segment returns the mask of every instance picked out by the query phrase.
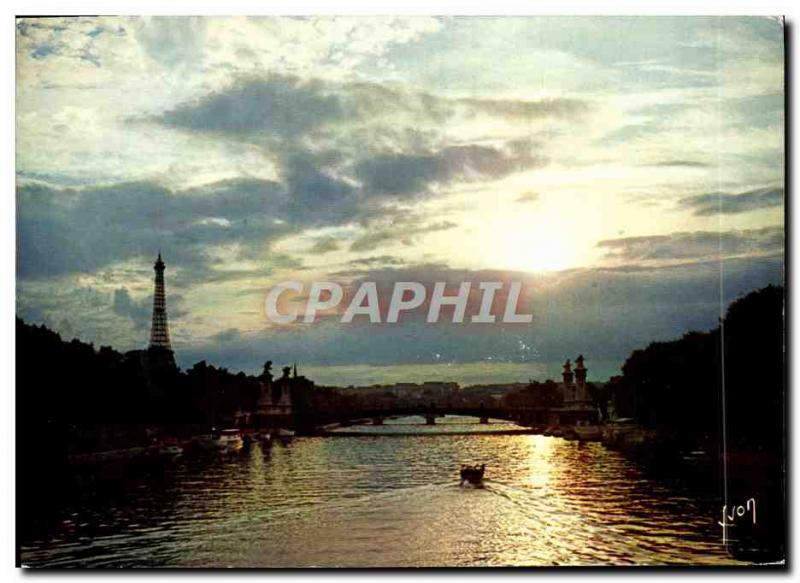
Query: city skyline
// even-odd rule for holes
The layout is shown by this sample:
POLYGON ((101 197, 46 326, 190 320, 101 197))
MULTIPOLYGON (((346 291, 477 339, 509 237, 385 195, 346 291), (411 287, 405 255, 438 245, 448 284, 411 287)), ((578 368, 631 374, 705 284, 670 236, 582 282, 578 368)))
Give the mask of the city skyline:
POLYGON ((171 340, 181 367, 201 360, 254 373, 267 357, 277 362, 297 361, 322 382, 341 377, 343 384, 401 380, 518 380, 556 378, 563 359, 585 353, 594 379, 613 374, 631 350, 649 342, 713 327, 729 302, 757 287, 783 281, 783 50, 779 19, 725 17, 429 18, 105 18, 17 19, 17 314, 28 321, 47 324, 63 334, 125 350, 146 346, 152 305, 152 261, 160 248, 166 261, 171 340), (528 327, 429 325, 419 320, 377 329, 329 322, 280 328, 264 317, 263 303, 271 286, 283 280, 330 280, 353 286, 363 281, 524 281, 534 322, 528 327))

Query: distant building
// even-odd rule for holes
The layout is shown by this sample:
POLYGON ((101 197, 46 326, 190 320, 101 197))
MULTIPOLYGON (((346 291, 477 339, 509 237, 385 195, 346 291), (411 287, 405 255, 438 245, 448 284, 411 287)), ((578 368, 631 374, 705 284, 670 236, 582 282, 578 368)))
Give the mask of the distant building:
POLYGON ((380 384, 358 387, 351 386, 344 388, 335 387, 340 394, 361 397, 372 397, 381 398, 390 397, 406 402, 427 401, 452 398, 459 394, 459 383, 451 382, 427 381, 421 384, 413 383, 380 384))

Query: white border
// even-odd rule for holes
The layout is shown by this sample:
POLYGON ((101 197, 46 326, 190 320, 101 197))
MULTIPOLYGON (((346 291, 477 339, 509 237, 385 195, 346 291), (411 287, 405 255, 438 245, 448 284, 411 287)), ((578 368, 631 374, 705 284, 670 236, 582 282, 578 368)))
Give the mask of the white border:
MULTIPOLYGON (((458 14, 471 15, 542 14, 546 15, 609 14, 657 15, 668 14, 785 15, 794 28, 793 43, 797 43, 798 4, 789 0, 758 2, 750 0, 731 0, 700 3, 696 0, 648 1, 619 0, 611 2, 564 0, 557 2, 522 3, 508 0, 476 1, 408 0, 396 2, 341 0, 334 3, 321 0, 272 0, 268 2, 237 0, 194 0, 190 2, 171 2, 164 0, 146 0, 115 2, 86 1, 58 2, 54 0, 11 0, 0 8, 4 17, 0 22, 0 60, 4 82, 0 96, 1 123, 0 128, 0 158, 3 195, 0 199, 0 244, 2 248, 0 302, 4 308, 0 328, 0 405, 3 445, 0 449, 1 492, 0 509, 0 570, 15 579, 24 576, 23 570, 15 570, 14 448, 10 446, 14 433, 14 312, 15 295, 14 96, 14 15, 57 14, 187 14, 210 15, 239 14, 284 14, 299 15, 322 14, 362 15, 373 14, 458 14)), ((566 570, 559 572, 452 572, 422 573, 404 572, 391 574, 393 580, 430 579, 464 577, 487 579, 513 576, 558 577, 562 580, 580 580, 594 576, 590 573, 566 570)), ((301 574, 259 573, 273 580, 310 580, 322 574, 310 571, 301 574)), ((793 311, 790 323, 793 343, 790 361, 795 362, 800 350, 797 338, 797 303, 792 301, 793 311)), ((797 204, 792 202, 787 224, 793 236, 789 258, 797 257, 798 248, 794 222, 797 204)), ((138 571, 126 578, 166 581, 170 574, 138 571)), ((790 494, 791 524, 797 524, 796 471, 790 494)), ((680 575, 688 581, 697 581, 709 576, 708 572, 681 571, 680 575)), ((650 579, 655 573, 642 573, 633 569, 624 573, 617 571, 603 573, 610 576, 629 575, 650 579)), ((792 431, 790 470, 796 467, 797 431, 792 431)), ((790 530, 790 555, 797 562, 798 534, 790 530)), ((379 577, 388 575, 368 570, 360 573, 349 572, 338 576, 379 577)), ((787 70, 796 81, 796 55, 790 53, 787 70)), ((796 396, 791 401, 790 419, 796 419, 800 397, 796 396)), ((797 168, 797 154, 794 148, 786 164, 789 170, 797 168)), ((797 112, 796 89, 790 103, 792 120, 797 112)), ((213 579, 230 579, 235 574, 215 573, 213 579)), ((48 580, 58 575, 38 573, 37 580, 48 580)), ((110 580, 114 574, 106 572, 95 579, 110 580)), ((795 276, 786 284, 794 291, 795 276)), ((714 575, 726 577, 731 573, 717 571, 714 575)))
POLYGON ((266 2, 255 0, 232 0, 225 2, 210 0, 195 0, 188 2, 162 0, 114 1, 83 0, 68 2, 59 2, 55 0, 12 0, 11 5, 16 5, 12 13, 28 15, 38 14, 65 15, 85 14, 180 15, 280 14, 285 15, 466 15, 696 15, 778 15, 791 13, 792 1, 774 1, 758 2, 750 0, 709 1, 702 3, 690 0, 661 1, 617 0, 603 3, 586 0, 562 0, 558 2, 536 2, 528 3, 510 0, 483 1, 473 0, 416 0, 373 2, 365 0, 340 0, 336 2, 321 0, 273 0, 266 2))

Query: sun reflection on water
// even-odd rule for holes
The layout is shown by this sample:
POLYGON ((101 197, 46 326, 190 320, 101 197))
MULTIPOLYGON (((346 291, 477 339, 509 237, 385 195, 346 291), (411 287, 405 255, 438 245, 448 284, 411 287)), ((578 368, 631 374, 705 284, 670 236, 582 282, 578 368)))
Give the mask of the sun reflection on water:
POLYGON ((304 438, 263 451, 258 447, 235 458, 184 458, 157 476, 142 476, 121 491, 109 491, 101 486, 76 492, 61 516, 51 516, 53 525, 69 519, 73 528, 43 528, 40 536, 22 543, 22 562, 33 565, 244 566, 442 566, 664 564, 668 563, 717 564, 734 562, 724 552, 714 521, 716 515, 697 493, 680 491, 649 479, 636 465, 599 445, 533 435, 442 435, 463 421, 450 419, 432 432, 418 436, 391 435, 392 425, 366 428, 364 437, 304 438), (457 471, 460 463, 487 463, 487 477, 484 488, 459 488, 457 471))

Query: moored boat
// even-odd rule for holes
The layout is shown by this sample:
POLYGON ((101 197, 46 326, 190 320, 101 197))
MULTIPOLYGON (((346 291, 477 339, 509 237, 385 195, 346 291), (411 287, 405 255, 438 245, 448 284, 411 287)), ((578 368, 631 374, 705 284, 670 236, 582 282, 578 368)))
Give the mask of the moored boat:
POLYGON ((239 429, 225 429, 218 432, 213 429, 211 434, 203 435, 195 439, 195 444, 202 449, 208 451, 214 451, 223 453, 232 452, 236 452, 242 449, 244 445, 239 429))
POLYGON ((238 429, 224 429, 219 434, 217 442, 217 449, 221 451, 235 452, 242 449, 244 442, 242 438, 241 433, 238 429))

